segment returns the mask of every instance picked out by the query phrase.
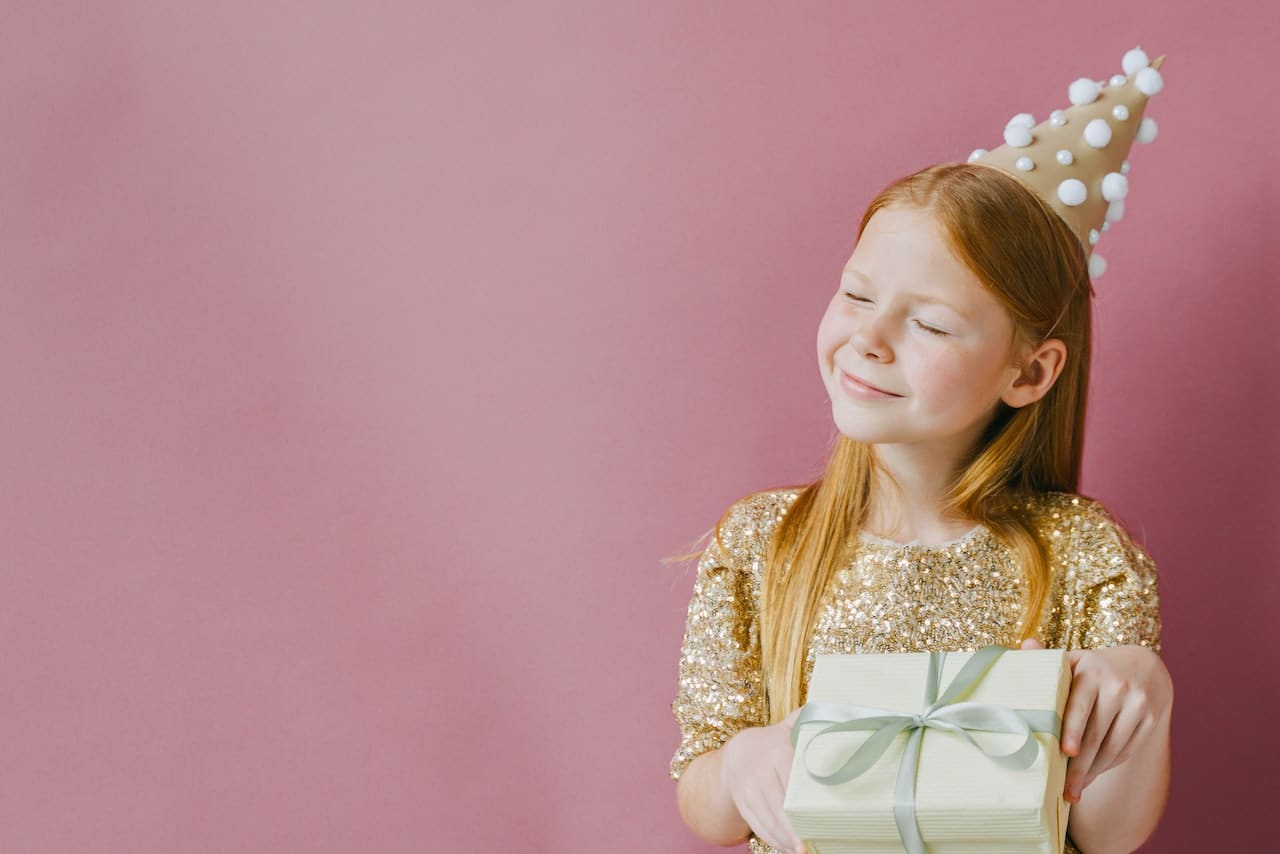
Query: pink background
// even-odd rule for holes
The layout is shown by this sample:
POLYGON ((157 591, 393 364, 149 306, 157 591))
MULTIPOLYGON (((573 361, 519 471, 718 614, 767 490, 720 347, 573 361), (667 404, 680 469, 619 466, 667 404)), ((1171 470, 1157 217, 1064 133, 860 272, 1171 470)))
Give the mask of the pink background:
POLYGON ((1270 848, 1277 741, 1276 402, 1277 139, 1274 2, 993 3, 689 3, 44 3, 6 3, 0 57, 0 368, 3 372, 3 584, 0 588, 0 849, 6 852, 707 851, 680 823, 666 766, 679 737, 670 709, 693 566, 664 565, 744 493, 813 478, 833 429, 812 346, 816 327, 870 195, 903 172, 995 144, 1009 115, 1064 107, 1070 79, 1111 74, 1133 44, 1169 54, 1166 89, 1150 106, 1162 137, 1135 152, 1128 217, 1104 240, 1085 491, 1105 501, 1154 555, 1162 571, 1166 656, 1176 681, 1175 778, 1169 812, 1149 851, 1182 852, 1270 848))

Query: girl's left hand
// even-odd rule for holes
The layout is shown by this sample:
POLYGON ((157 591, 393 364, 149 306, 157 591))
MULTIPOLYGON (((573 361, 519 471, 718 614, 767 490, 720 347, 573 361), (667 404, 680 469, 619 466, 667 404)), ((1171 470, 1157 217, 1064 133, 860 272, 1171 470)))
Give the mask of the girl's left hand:
MULTIPOLYGON (((1127 646, 1068 650, 1068 660, 1072 669, 1072 682, 1063 717, 1061 743, 1063 751, 1069 758, 1064 797, 1070 804, 1079 802, 1082 792, 1097 776, 1127 760, 1142 744, 1169 712, 1172 701, 1172 680, 1160 657, 1146 646, 1127 646)), ((1038 641, 1029 639, 1022 643, 1022 649, 1044 649, 1038 641)))

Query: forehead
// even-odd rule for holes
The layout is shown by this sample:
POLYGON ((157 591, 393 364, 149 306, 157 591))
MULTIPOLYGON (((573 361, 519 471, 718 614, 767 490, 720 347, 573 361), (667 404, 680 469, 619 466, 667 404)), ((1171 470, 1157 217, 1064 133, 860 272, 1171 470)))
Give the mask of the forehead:
POLYGON ((894 206, 878 210, 869 221, 845 267, 846 275, 852 274, 861 285, 877 293, 902 296, 920 301, 942 303, 975 322, 987 321, 1002 326, 1009 316, 1003 304, 957 256, 942 226, 929 211, 917 207, 894 206))

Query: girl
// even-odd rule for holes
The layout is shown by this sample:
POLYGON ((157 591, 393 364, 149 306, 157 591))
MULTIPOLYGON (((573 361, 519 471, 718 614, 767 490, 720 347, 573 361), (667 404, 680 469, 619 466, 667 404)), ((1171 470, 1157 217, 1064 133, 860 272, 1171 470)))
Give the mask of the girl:
POLYGON ((1163 810, 1168 785, 1171 678, 1158 655, 1160 636, 1154 564, 1100 503, 1078 494, 1089 361, 1091 296, 1086 241, 1050 202, 1009 173, 980 161, 929 167, 889 186, 872 201, 861 222, 856 246, 817 331, 817 357, 839 435, 822 477, 812 484, 751 494, 728 508, 698 563, 673 708, 683 736, 670 766, 682 818, 699 837, 724 846, 748 841, 752 852, 803 851, 781 807, 794 753, 789 736, 817 654, 975 649, 987 645, 1068 648, 1073 677, 1060 740, 1069 761, 1064 797, 1071 803, 1067 851, 1133 851, 1151 834, 1163 810))

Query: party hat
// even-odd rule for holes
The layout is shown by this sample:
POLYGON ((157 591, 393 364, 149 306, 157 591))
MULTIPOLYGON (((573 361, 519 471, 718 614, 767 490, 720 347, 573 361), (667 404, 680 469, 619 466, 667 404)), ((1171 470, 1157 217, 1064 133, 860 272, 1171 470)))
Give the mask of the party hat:
POLYGON ((1126 52, 1122 60, 1123 71, 1103 82, 1081 77, 1068 87, 1069 108, 1053 111, 1047 120, 1037 124, 1031 114, 1021 113, 1009 120, 1004 132, 1005 144, 991 151, 977 149, 969 158, 969 162, 991 166, 1008 173, 1043 198, 1076 233, 1089 259, 1089 275, 1099 277, 1106 269, 1105 259, 1092 252, 1101 235, 1124 216, 1125 200, 1129 192, 1129 152, 1134 141, 1145 143, 1155 140, 1158 130, 1154 119, 1144 116, 1149 98, 1163 89, 1163 79, 1159 69, 1165 57, 1151 61, 1140 47, 1126 52))

